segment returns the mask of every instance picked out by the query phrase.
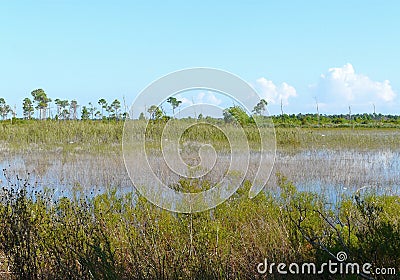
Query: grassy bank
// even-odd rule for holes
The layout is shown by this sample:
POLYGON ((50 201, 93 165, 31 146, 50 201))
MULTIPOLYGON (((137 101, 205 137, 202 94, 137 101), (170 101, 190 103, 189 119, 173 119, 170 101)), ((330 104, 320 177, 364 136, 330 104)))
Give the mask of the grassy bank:
MULTIPOLYGON (((7 150, 16 151, 26 151, 43 150, 50 151, 60 147, 73 151, 73 149, 98 152, 120 152, 124 126, 124 121, 58 121, 50 120, 44 121, 32 120, 30 121, 20 121, 12 123, 8 121, 0 122, 0 147, 3 151, 7 150)), ((355 128, 349 127, 316 127, 312 128, 306 127, 285 127, 277 126, 275 130, 278 150, 292 149, 329 148, 379 149, 384 148, 400 149, 400 130, 396 128, 377 128, 359 127, 355 128)), ((200 125, 193 129, 189 129, 182 137, 187 140, 206 141, 212 141, 218 146, 226 145, 226 138, 212 126, 206 125, 200 125)), ((165 123, 150 123, 147 129, 147 138, 159 140, 165 123)), ((256 146, 259 140, 257 127, 247 125, 244 129, 248 137, 250 145, 256 146)), ((238 128, 230 124, 215 121, 217 126, 233 131, 238 128)), ((146 121, 136 121, 138 134, 146 126, 146 121)), ((262 126, 260 130, 266 130, 262 126)), ((186 124, 182 120, 182 125, 186 124)))
POLYGON ((66 148, 70 147, 72 151, 79 146, 79 149, 83 149, 87 151, 100 151, 105 152, 113 150, 120 150, 120 146, 123 130, 123 122, 107 121, 52 121, 54 120, 44 121, 33 120, 27 121, 9 122, 4 122, 0 123, 0 143, 8 149, 14 151, 26 151, 43 150, 50 151, 58 147, 66 148))

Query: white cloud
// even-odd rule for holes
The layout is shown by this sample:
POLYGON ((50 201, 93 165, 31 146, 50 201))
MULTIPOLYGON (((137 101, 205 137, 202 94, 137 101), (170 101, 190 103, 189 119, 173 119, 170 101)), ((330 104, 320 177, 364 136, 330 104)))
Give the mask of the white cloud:
POLYGON ((319 81, 316 85, 312 85, 311 87, 320 98, 321 101, 327 101, 330 103, 341 103, 345 102, 353 104, 360 104, 373 103, 380 104, 393 102, 396 98, 396 94, 393 90, 388 80, 381 82, 371 80, 368 76, 356 73, 352 64, 348 63, 342 67, 334 68, 330 68, 327 73, 321 75, 319 81))
POLYGON ((255 87, 260 94, 261 98, 264 98, 268 103, 272 104, 276 104, 281 102, 285 105, 289 105, 289 98, 298 96, 297 95, 296 89, 292 86, 284 82, 277 86, 271 81, 263 77, 257 79, 255 87))
POLYGON ((180 101, 182 101, 182 105, 185 106, 189 106, 193 104, 191 100, 189 98, 185 97, 184 98, 181 94, 177 94, 179 95, 176 95, 176 98, 180 101))
POLYGON ((193 93, 188 95, 182 94, 178 94, 177 97, 182 103, 183 105, 190 106, 194 104, 208 104, 217 106, 221 104, 222 100, 217 97, 214 93, 210 91, 205 92, 203 91, 199 91, 201 92, 196 92, 194 95, 193 93))
POLYGON ((209 91, 206 95, 205 99, 207 103, 215 105, 220 105, 222 101, 222 100, 216 97, 214 93, 210 92, 209 91))

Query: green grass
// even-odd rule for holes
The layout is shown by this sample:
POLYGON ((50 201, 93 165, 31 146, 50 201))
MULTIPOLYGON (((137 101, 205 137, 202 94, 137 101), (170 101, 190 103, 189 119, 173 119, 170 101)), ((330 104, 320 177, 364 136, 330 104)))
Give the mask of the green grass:
MULTIPOLYGON (((269 262, 314 262, 320 264, 331 259, 325 249, 335 254, 339 251, 346 251, 352 262, 372 262, 375 267, 393 267, 400 270, 400 221, 398 215, 388 216, 400 212, 400 201, 398 197, 377 197, 372 194, 342 201, 338 215, 331 211, 325 199, 318 194, 299 192, 286 178, 278 176, 281 193, 278 197, 268 193, 262 193, 252 200, 246 197, 249 185, 245 184, 235 196, 213 210, 196 214, 176 214, 159 209, 133 193, 118 196, 114 190, 91 198, 78 195, 71 198, 54 199, 50 191, 29 192, 27 184, 21 181, 14 187, 2 190, 0 209, 0 250, 5 260, 0 269, 7 272, 7 265, 11 270, 10 277, 21 279, 217 279, 257 279, 256 264, 267 258, 269 262)), ((278 274, 268 276, 273 279, 281 279, 278 274)), ((318 279, 325 279, 329 275, 325 274, 318 279)))
POLYGON ((123 130, 123 122, 109 121, 55 121, 51 120, 45 121, 32 120, 30 121, 21 121, 12 123, 6 122, 0 123, 0 143, 4 146, 11 150, 17 151, 44 150, 52 150, 57 147, 72 147, 71 149, 78 146, 88 151, 103 152, 120 150, 123 130))
MULTIPOLYGON (((57 147, 79 147, 88 151, 102 152, 113 151, 119 151, 121 147, 124 126, 124 122, 108 121, 56 121, 50 120, 44 121, 32 120, 11 123, 8 121, 0 122, 0 145, 14 151, 42 149, 43 150, 51 150, 57 147)), ((400 148, 400 130, 396 128, 366 128, 362 127, 354 128, 304 128, 296 127, 292 128, 278 127, 275 128, 277 148, 282 150, 286 149, 331 148, 379 149, 385 147, 396 149, 400 148)), ((211 142, 221 149, 227 145, 227 139, 219 130, 210 125, 198 125, 185 131, 181 140, 190 141, 202 141, 211 142)), ((155 141, 158 146, 165 123, 161 122, 150 122, 146 131, 146 139, 155 141)), ((256 149, 259 145, 259 131, 257 127, 251 125, 244 127, 250 146, 256 149)), ((141 133, 146 126, 146 121, 136 121, 132 133, 141 133)), ((231 124, 226 124, 222 122, 217 125, 233 133, 239 128, 231 124)), ((260 127, 261 132, 272 130, 260 127)), ((186 121, 181 120, 183 127, 186 121)))

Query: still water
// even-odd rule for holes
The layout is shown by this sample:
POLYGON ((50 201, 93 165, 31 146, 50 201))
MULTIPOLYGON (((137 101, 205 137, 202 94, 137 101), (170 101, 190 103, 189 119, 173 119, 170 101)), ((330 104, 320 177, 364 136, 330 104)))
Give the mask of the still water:
MULTIPOLYGON (((277 153, 272 174, 266 186, 267 189, 277 190, 277 182, 275 174, 279 172, 293 182, 300 190, 316 192, 327 196, 329 200, 335 201, 342 195, 351 195, 358 191, 374 191, 381 194, 400 195, 400 150, 374 150, 368 151, 339 149, 339 150, 322 149, 320 150, 308 150, 289 152, 282 151, 277 153)), ((51 189, 56 197, 69 196, 74 189, 78 189, 90 194, 102 193, 111 187, 123 192, 133 190, 133 185, 126 171, 121 154, 101 155, 81 153, 67 154, 61 154, 55 151, 46 153, 0 155, 0 167, 2 171, 0 175, 0 186, 8 186, 12 184, 21 184, 25 183, 32 189, 51 189)))

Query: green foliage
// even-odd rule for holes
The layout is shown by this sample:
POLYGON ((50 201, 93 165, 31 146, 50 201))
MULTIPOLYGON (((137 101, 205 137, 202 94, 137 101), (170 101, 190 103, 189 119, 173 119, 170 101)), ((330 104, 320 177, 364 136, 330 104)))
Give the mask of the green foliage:
POLYGON ((180 106, 180 104, 183 102, 179 100, 176 99, 178 98, 173 97, 169 97, 167 100, 168 104, 169 102, 171 106, 173 111, 173 115, 175 115, 175 109, 180 106))
POLYGON ((31 100, 29 98, 25 98, 23 101, 23 114, 25 119, 31 119, 32 114, 34 111, 33 105, 31 100))
MULTIPOLYGON (((255 266, 266 257, 269 262, 324 262, 332 258, 327 252, 346 251, 351 261, 370 262, 376 267, 393 267, 400 269, 400 258, 398 254, 400 247, 399 217, 390 215, 398 212, 400 207, 399 197, 377 196, 373 194, 345 199, 339 206, 340 212, 332 211, 324 198, 310 192, 301 192, 282 175, 278 175, 278 182, 281 190, 279 194, 263 192, 251 200, 246 196, 252 184, 246 180, 236 194, 213 210, 194 214, 178 214, 165 211, 151 204, 135 193, 119 193, 115 190, 89 197, 77 191, 70 197, 55 198, 51 191, 34 191, 33 187, 19 179, 1 190, 0 215, 0 252, 7 262, 0 265, 0 270, 6 270, 8 264, 14 276, 19 279, 241 279, 253 279, 256 274, 255 266)), ((196 180, 182 180, 177 189, 193 191, 210 183, 196 180)), ((279 275, 268 275, 274 280, 279 275)))
POLYGON ((378 196, 373 193, 362 195, 357 194, 354 198, 345 197, 338 206, 339 211, 336 212, 329 208, 327 202, 318 195, 308 192, 298 192, 293 184, 287 181, 285 177, 279 176, 279 185, 282 191, 281 198, 286 210, 283 216, 292 225, 289 229, 289 236, 293 247, 299 246, 299 250, 306 249, 309 244, 314 251, 317 263, 326 262, 339 251, 347 252, 349 262, 370 263, 375 267, 392 267, 398 270, 400 266, 400 223, 397 215, 389 217, 390 213, 400 213, 400 199, 395 196, 378 196))
POLYGON ((266 109, 266 105, 267 107, 268 103, 265 99, 261 99, 255 106, 253 110, 254 113, 258 115, 262 115, 265 111, 266 109))
POLYGON ((39 110, 40 114, 40 119, 44 119, 47 117, 46 113, 46 109, 47 109, 49 104, 51 101, 51 99, 47 97, 47 95, 43 89, 36 89, 32 91, 31 94, 36 104, 36 109, 39 110))
POLYGON ((153 105, 147 110, 150 115, 150 118, 153 120, 159 120, 163 118, 164 114, 160 107, 156 106, 157 105, 153 105))
POLYGON ((6 102, 4 98, 0 98, 0 114, 3 120, 4 120, 8 117, 7 116, 11 111, 12 113, 11 107, 7 104, 6 103, 6 102))
POLYGON ((99 99, 98 103, 101 107, 102 111, 101 112, 101 118, 105 117, 104 116, 104 109, 107 109, 108 107, 107 101, 103 98, 99 99))
POLYGON ((400 252, 400 219, 398 215, 400 212, 400 201, 399 197, 393 196, 379 196, 373 193, 368 193, 363 195, 357 194, 354 198, 354 203, 347 201, 341 208, 339 221, 344 221, 338 224, 338 235, 337 237, 338 243, 345 247, 350 254, 352 258, 360 262, 371 262, 376 267, 383 267, 390 264, 394 267, 400 267, 400 260, 398 252, 400 252))
POLYGON ((308 128, 321 127, 329 128, 334 127, 345 128, 349 127, 354 128, 358 127, 363 128, 394 128, 399 127, 400 121, 400 117, 395 115, 369 114, 364 113, 362 114, 356 114, 349 117, 349 115, 330 115, 308 114, 302 114, 300 113, 296 115, 294 114, 289 115, 285 114, 278 116, 272 116, 272 119, 276 127, 304 127, 308 128))
POLYGON ((66 120, 68 119, 70 115, 70 111, 69 108, 70 104, 68 100, 61 100, 57 98, 56 100, 55 98, 55 103, 57 106, 57 119, 61 119, 66 120))
POLYGON ((88 120, 90 118, 90 114, 89 109, 85 106, 82 107, 81 119, 84 120, 88 120))
POLYGON ((121 109, 121 104, 119 100, 115 99, 108 108, 108 110, 110 113, 110 118, 113 119, 119 120, 121 118, 120 107, 121 109))
POLYGON ((254 119, 246 113, 246 112, 242 107, 235 105, 224 110, 223 113, 224 119, 226 123, 230 123, 235 122, 239 123, 241 126, 245 126, 249 124, 253 124, 254 123, 254 119))

